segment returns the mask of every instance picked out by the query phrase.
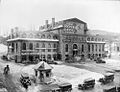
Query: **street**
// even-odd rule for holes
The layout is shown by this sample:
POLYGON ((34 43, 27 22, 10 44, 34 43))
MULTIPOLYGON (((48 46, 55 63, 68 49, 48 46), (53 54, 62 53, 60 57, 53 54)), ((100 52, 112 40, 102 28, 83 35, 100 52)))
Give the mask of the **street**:
POLYGON ((99 73, 104 74, 109 72, 114 73, 115 79, 114 77, 114 82, 106 84, 107 85, 102 85, 99 83, 96 84, 94 88, 94 89, 87 90, 81 91, 83 90, 77 90, 77 88, 72 91, 75 92, 103 92, 103 89, 113 86, 120 86, 120 73, 115 71, 112 66, 111 68, 109 65, 105 64, 97 64, 93 61, 94 62, 88 62, 84 64, 73 63, 71 64, 67 64, 65 65, 76 67, 76 68, 85 69, 90 71, 99 73))

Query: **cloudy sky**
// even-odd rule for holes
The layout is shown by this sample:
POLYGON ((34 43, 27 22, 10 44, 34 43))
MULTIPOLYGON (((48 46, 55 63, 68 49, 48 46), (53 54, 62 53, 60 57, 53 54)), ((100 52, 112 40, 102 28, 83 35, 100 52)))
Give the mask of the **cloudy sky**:
POLYGON ((51 22, 51 18, 55 17, 56 21, 64 20, 63 19, 76 17, 84 21, 88 24, 88 28, 91 29, 95 29, 108 31, 115 32, 120 32, 120 1, 118 0, 77 0, 1 0, 0 9, 0 34, 3 34, 9 32, 11 28, 18 26, 18 27, 26 29, 34 29, 34 28, 38 29, 39 26, 44 24, 45 22, 45 20, 49 20, 49 22, 51 22))

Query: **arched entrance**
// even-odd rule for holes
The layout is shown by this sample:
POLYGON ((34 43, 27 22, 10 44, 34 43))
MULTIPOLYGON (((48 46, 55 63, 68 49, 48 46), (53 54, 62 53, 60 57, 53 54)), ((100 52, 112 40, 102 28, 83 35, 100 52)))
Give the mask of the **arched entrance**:
POLYGON ((78 53, 78 48, 77 44, 73 44, 73 56, 76 56, 78 53))

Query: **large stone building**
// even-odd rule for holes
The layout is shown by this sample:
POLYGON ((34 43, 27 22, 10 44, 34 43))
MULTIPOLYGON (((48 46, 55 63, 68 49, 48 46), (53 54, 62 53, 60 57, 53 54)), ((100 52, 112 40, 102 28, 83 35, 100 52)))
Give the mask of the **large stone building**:
POLYGON ((64 20, 57 22, 56 23, 54 18, 52 18, 52 23, 50 25, 46 19, 45 25, 41 26, 40 25, 39 31, 23 32, 19 31, 17 28, 13 31, 12 32, 11 37, 12 38, 7 41, 8 43, 8 55, 13 55, 15 58, 16 62, 21 62, 25 60, 32 61, 36 59, 37 58, 56 59, 60 59, 65 60, 66 58, 67 57, 82 56, 86 58, 90 57, 92 55, 96 55, 102 57, 104 53, 104 47, 105 43, 103 39, 104 38, 97 37, 99 36, 94 37, 87 34, 88 29, 87 28, 87 23, 84 22, 76 18, 73 18, 64 20))

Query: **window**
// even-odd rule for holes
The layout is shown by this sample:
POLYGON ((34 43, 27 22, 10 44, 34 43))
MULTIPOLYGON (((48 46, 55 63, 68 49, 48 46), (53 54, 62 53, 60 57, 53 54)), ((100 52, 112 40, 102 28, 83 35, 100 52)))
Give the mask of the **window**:
POLYGON ((94 51, 94 45, 92 43, 92 51, 94 51))
POLYGON ((26 50, 26 43, 23 43, 22 45, 22 49, 25 50, 26 50))
POLYGON ((41 38, 45 38, 45 34, 44 33, 41 37, 41 38))
POLYGON ((23 61, 27 60, 27 56, 25 55, 22 56, 22 61, 23 61))
POLYGON ((97 43, 96 45, 96 52, 97 50, 97 43))
POLYGON ((89 38, 88 36, 87 41, 90 41, 90 37, 89 38))
POLYGON ((54 34, 53 39, 58 39, 57 35, 55 35, 54 34))
POLYGON ((16 42, 16 53, 18 50, 18 44, 16 42))
POLYGON ((14 52, 14 43, 12 43, 12 52, 14 52))
POLYGON ((73 49, 78 49, 77 44, 73 44, 73 49))
POLYGON ((39 43, 36 43, 36 48, 39 48, 39 43))
POLYGON ((50 33, 47 37, 49 40, 51 37, 50 33))
POLYGON ((33 43, 30 43, 29 45, 29 49, 32 50, 33 50, 33 43))
POLYGON ((48 44, 48 48, 51 48, 51 44, 49 42, 48 44))
POLYGON ((101 51, 101 45, 99 45, 99 51, 101 51))
POLYGON ((92 36, 91 41, 94 41, 94 38, 92 36))
POLYGON ((43 43, 42 46, 42 48, 45 48, 45 43, 43 43))
POLYGON ((104 51, 104 45, 102 45, 102 51, 104 51))
POLYGON ((49 53, 47 56, 48 57, 46 58, 51 60, 51 55, 49 53))
POLYGON ((49 42, 48 47, 48 52, 51 52, 51 48, 50 50, 51 47, 51 44, 49 42))
POLYGON ((82 52, 84 52, 84 45, 82 45, 82 52))
POLYGON ((54 42, 53 47, 54 48, 56 48, 56 44, 54 42))
POLYGON ((90 43, 88 46, 88 52, 90 52, 90 43))
POLYGON ((68 52, 68 44, 66 44, 65 47, 65 52, 68 52))

